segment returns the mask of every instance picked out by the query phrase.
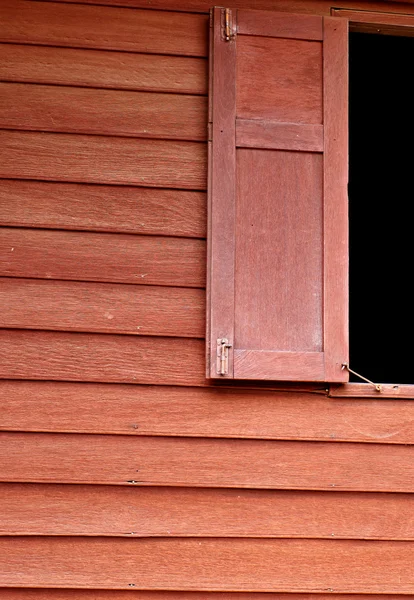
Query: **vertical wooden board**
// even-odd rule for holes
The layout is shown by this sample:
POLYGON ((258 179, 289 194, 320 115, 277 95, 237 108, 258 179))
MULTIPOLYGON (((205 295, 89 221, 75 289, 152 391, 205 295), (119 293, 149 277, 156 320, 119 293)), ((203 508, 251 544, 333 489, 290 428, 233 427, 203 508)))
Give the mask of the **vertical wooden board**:
POLYGON ((5 129, 77 133, 135 137, 205 141, 207 137, 207 103, 204 97, 190 95, 90 89, 74 87, 50 86, 19 83, 0 83, 0 127, 5 129))
POLYGON ((205 245, 203 240, 170 237, 122 235, 120 234, 58 231, 34 229, 2 228, 0 239, 0 276, 125 283, 190 287, 203 287, 205 279, 204 263, 205 245))
POLYGON ((27 43, 44 45, 117 50, 149 53, 197 56, 207 56, 207 37, 208 17, 204 15, 187 14, 149 10, 129 10, 102 6, 72 5, 63 3, 33 2, 25 0, 2 0, 0 7, 0 19, 3 24, 0 35, 0 41, 18 43, 27 43))
POLYGON ((110 333, 121 334, 190 337, 204 338, 205 311, 204 306, 204 291, 197 289, 179 288, 155 286, 124 285, 36 280, 32 279, 0 278, 0 327, 28 329, 110 333))
POLYGON ((310 123, 317 124, 322 123, 322 47, 321 42, 237 35, 237 114, 238 118, 257 119, 269 119, 283 122, 310 123))
MULTIPOLYGON (((152 486, 238 488, 386 492, 399 492, 412 493, 414 489, 414 450, 413 446, 311 442, 297 442, 160 437, 138 437, 115 435, 16 433, 0 433, 0 482, 87 483, 92 484, 131 485, 131 479, 137 485, 152 486)), ((153 375, 163 358, 171 378, 174 374, 161 349, 165 348, 171 352, 182 350, 189 352, 195 347, 186 340, 180 340, 180 344, 156 344, 159 360, 157 366, 146 357, 140 363, 142 368, 151 366, 153 375)), ((118 345, 120 359, 124 359, 123 370, 132 358, 118 345)), ((135 356, 137 363, 142 356, 143 343, 136 343, 135 356)), ((107 370, 117 361, 113 358, 107 370)), ((81 355, 78 362, 87 360, 81 355)), ((95 357, 95 365, 101 356, 95 357)), ((44 351, 40 344, 38 352, 44 351)))
POLYGON ((153 384, 203 385, 205 381, 202 375, 204 366, 203 345, 202 341, 188 339, 143 337, 101 334, 42 332, 11 330, 0 330, 0 352, 4 357, 0 377, 6 379, 61 380, 72 381, 121 382, 153 384))
POLYGON ((324 18, 324 137, 325 141, 324 160, 324 305, 324 341, 326 381, 347 381, 349 374, 341 365, 348 360, 348 192, 348 54, 348 21, 334 18, 324 18))
POLYGON ((207 61, 201 58, 197 58, 91 50, 11 44, 0 44, 0 77, 2 81, 81 86, 89 87, 140 90, 194 94, 207 94, 207 61))
MULTIPOLYGON (((226 339, 232 346, 234 335, 234 279, 236 172, 235 126, 236 112, 236 39, 228 41, 224 38, 225 9, 215 8, 213 12, 214 18, 211 33, 211 51, 213 59, 210 65, 210 120, 211 136, 209 162, 209 179, 208 202, 209 207, 208 234, 209 275, 207 293, 207 358, 206 365, 207 377, 233 378, 233 364, 231 351, 227 366, 220 369, 217 359, 217 351, 218 339, 226 339)), ((237 11, 232 11, 232 27, 236 28, 235 15, 237 11)))
POLYGON ((3 225, 57 229, 79 230, 191 237, 198 237, 202 238, 206 236, 206 199, 204 193, 179 190, 156 189, 128 186, 116 186, 11 180, 0 180, 0 223, 3 225))
POLYGON ((203 190, 206 185, 206 148, 200 143, 99 136, 29 132, 0 131, 0 177, 18 179, 53 180, 71 182, 100 183, 203 190))
POLYGON ((197 540, 193 539, 135 540, 48 538, 23 538, 17 541, 6 539, 0 540, 0 550, 7 558, 4 570, 0 577, 0 584, 11 587, 35 585, 85 588, 142 589, 233 591, 259 591, 324 592, 328 589, 336 592, 375 593, 412 593, 414 589, 412 581, 412 561, 413 543, 303 540, 197 540))
POLYGON ((238 195, 236 225, 238 233, 236 245, 235 310, 236 331, 235 336, 235 348, 245 349, 318 352, 322 351, 322 193, 322 159, 320 154, 237 149, 238 195))

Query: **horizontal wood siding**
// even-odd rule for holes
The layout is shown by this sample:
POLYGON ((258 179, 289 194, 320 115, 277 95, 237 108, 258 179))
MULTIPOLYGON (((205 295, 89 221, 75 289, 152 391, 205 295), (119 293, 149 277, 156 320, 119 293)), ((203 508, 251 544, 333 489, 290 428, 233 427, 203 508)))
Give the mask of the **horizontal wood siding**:
MULTIPOLYGON (((203 0, 3 0, 0 4, 0 330, 0 563, 0 600, 248 600, 406 600, 414 595, 412 571, 414 552, 414 403, 412 399, 331 397, 324 384, 284 384, 273 388, 253 382, 250 387, 214 385, 205 379, 204 336, 207 149, 207 59, 210 4, 203 0)), ((332 7, 327 0, 260 0, 253 8, 329 15, 332 7)), ((266 142, 267 133, 248 121, 239 123, 238 136, 247 147, 266 142)), ((414 15, 412 5, 344 0, 340 7, 369 11, 396 7, 414 15)), ((318 127, 303 132, 310 150, 320 149, 320 133, 318 127)), ((298 134, 286 123, 281 129, 281 145, 298 134)), ((252 8, 252 0, 236 0, 232 7, 252 8)))
POLYGON ((315 540, 187 539, 137 540, 98 538, 93 539, 55 538, 21 538, 14 541, 3 538, 0 542, 0 552, 9 557, 4 572, 0 577, 0 584, 12 587, 42 585, 46 587, 61 587, 131 589, 166 589, 221 591, 283 591, 288 588, 293 592, 322 592, 326 591, 389 594, 398 592, 413 593, 412 572, 413 542, 374 542, 343 540, 315 540), (24 560, 25 572, 18 566, 24 560))
POLYGON ((261 440, 215 440, 200 438, 109 436, 93 436, 82 434, 0 433, 0 482, 26 482, 88 483, 120 485, 150 485, 200 487, 336 490, 383 492, 414 492, 414 446, 341 443, 265 441, 261 440))
POLYGON ((108 486, 41 484, 0 484, 0 535, 22 535, 146 537, 207 537, 300 538, 414 540, 413 512, 414 498, 412 494, 336 493, 277 491, 143 487, 138 490, 131 488, 108 486), (24 497, 24 503, 18 500, 24 497))

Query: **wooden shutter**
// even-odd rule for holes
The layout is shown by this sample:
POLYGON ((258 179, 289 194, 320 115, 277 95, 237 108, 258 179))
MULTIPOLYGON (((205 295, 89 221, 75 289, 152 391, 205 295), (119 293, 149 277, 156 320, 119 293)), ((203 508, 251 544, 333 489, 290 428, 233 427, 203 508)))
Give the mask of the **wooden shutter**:
POLYGON ((209 195, 208 357, 207 376, 213 378, 256 379, 298 381, 347 381, 347 372, 340 367, 347 359, 347 265, 347 21, 335 18, 283 13, 215 8, 212 12, 210 70, 209 195))

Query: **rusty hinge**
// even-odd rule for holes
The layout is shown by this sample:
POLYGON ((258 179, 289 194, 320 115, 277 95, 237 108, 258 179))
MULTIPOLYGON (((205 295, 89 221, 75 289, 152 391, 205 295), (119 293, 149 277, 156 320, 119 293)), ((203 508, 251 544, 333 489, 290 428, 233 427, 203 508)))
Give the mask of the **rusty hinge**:
POLYGON ((217 375, 228 375, 229 359, 229 348, 233 347, 229 342, 227 338, 218 338, 217 341, 217 375))
POLYGON ((224 38, 227 42, 235 38, 235 34, 234 29, 232 12, 231 9, 225 8, 224 11, 224 38))

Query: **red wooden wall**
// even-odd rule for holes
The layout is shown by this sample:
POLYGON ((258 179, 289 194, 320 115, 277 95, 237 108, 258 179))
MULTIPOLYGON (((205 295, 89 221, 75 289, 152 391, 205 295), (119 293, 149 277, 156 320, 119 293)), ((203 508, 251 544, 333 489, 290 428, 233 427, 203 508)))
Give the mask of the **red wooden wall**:
MULTIPOLYGON (((201 0, 150 3, 154 7, 180 10, 147 10, 147 1, 119 0, 82 3, 2 0, 0 36, 0 276, 1 433, 0 438, 0 598, 15 600, 179 600, 305 600, 378 598, 381 593, 392 599, 413 596, 414 528, 414 404, 412 400, 330 398, 324 386, 293 385, 283 390, 212 386, 204 379, 206 180, 207 3, 201 0)), ((329 13, 328 3, 261 1, 259 8, 329 13)), ((341 2, 343 6, 378 9, 381 3, 341 2)), ((387 12, 400 6, 384 5, 387 12)))

